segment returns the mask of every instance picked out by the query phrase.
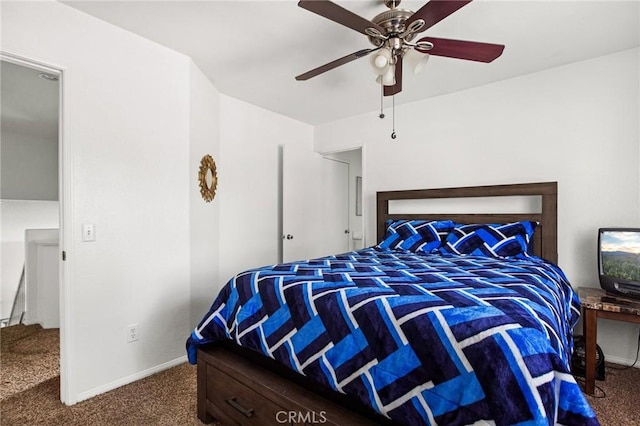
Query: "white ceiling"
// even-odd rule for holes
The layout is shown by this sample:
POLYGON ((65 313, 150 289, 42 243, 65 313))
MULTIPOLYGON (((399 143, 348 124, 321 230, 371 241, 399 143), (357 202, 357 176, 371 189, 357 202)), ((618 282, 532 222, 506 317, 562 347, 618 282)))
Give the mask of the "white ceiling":
POLYGON ((38 77, 41 71, 8 62, 3 60, 0 64, 0 121, 3 132, 8 131, 14 133, 27 134, 56 143, 58 139, 58 117, 59 95, 59 83, 38 77))
MULTIPOLYGON (((190 56, 221 93, 310 124, 318 124, 378 109, 380 104, 380 90, 367 58, 360 59, 306 81, 295 81, 295 76, 340 57, 371 46, 366 37, 357 32, 298 7, 295 0, 231 1, 67 1, 68 5, 190 56)), ((617 1, 491 0, 476 0, 429 29, 423 35, 502 44, 506 46, 503 56, 488 64, 432 56, 421 74, 413 76, 405 67, 402 92, 396 96, 395 103, 400 104, 461 90, 640 46, 640 0, 617 1)), ((335 0, 338 4, 368 19, 385 10, 382 0, 335 0)), ((405 0, 400 7, 416 11, 426 2, 405 0)))

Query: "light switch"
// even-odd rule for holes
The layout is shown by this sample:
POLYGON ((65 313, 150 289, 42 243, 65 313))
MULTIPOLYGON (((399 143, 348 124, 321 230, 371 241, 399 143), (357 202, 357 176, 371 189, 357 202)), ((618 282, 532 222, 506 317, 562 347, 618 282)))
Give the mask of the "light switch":
POLYGON ((82 241, 84 242, 95 241, 95 229, 94 224, 83 224, 82 227, 82 241))

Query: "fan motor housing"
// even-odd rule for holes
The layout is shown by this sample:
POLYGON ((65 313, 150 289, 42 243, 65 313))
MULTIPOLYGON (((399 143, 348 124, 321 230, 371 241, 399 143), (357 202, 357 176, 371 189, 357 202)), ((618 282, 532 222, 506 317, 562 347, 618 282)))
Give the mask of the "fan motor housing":
MULTIPOLYGON (((371 21, 386 30, 384 35, 397 34, 404 32, 406 28, 405 22, 415 13, 413 11, 397 8, 383 12, 375 16, 371 21)), ((380 40, 372 37, 368 37, 373 45, 380 46, 380 40)), ((414 34, 413 33, 404 38, 407 42, 414 38, 414 34)))
POLYGON ((387 34, 394 33, 399 33, 405 31, 405 22, 415 13, 412 11, 398 8, 382 12, 375 16, 371 21, 385 29, 387 34))

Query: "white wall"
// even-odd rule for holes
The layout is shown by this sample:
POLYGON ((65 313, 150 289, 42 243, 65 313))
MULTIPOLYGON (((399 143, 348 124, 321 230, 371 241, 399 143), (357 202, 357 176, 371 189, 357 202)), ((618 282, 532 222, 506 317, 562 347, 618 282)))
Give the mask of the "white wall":
POLYGON ((57 138, 52 139, 40 135, 8 130, 3 128, 0 133, 1 147, 1 167, 2 173, 1 198, 6 199, 41 200, 58 201, 58 147, 57 138))
MULTIPOLYGON (((618 53, 395 108, 397 140, 390 139, 390 121, 378 119, 374 112, 319 126, 315 130, 315 150, 320 152, 342 150, 362 145, 366 147, 364 160, 366 232, 367 245, 375 244, 375 192, 381 190, 426 188, 545 181, 557 181, 559 189, 559 262, 574 286, 598 287, 596 264, 596 230, 604 226, 640 226, 640 195, 639 48, 618 53)), ((633 361, 639 326, 604 320, 600 324, 598 340, 609 359, 633 361)))
POLYGON ((221 95, 221 157, 224 161, 219 165, 220 229, 220 264, 219 287, 223 286, 233 275, 248 268, 278 263, 278 248, 281 238, 278 231, 279 213, 279 172, 278 145, 303 144, 312 150, 313 127, 308 125, 241 101, 221 95))
POLYGON ((63 339, 69 342, 64 369, 68 370, 68 385, 62 393, 72 403, 128 382, 184 359, 184 341, 190 330, 190 187, 194 185, 190 159, 190 83, 191 71, 189 58, 56 2, 2 2, 2 50, 64 68, 64 145, 70 164, 66 174, 69 217, 65 217, 64 249, 68 252, 65 324, 63 339), (95 223, 96 242, 81 243, 80 232, 82 223, 95 223), (140 341, 126 344, 126 325, 138 323, 140 341))
POLYGON ((194 328, 206 313, 212 302, 214 292, 218 287, 219 255, 220 198, 218 194, 209 204, 202 199, 198 179, 198 173, 202 157, 207 154, 213 157, 218 168, 223 160, 220 156, 220 94, 198 67, 192 64, 190 70, 191 81, 190 88, 190 137, 191 141, 189 165, 190 229, 191 307, 190 325, 194 328))

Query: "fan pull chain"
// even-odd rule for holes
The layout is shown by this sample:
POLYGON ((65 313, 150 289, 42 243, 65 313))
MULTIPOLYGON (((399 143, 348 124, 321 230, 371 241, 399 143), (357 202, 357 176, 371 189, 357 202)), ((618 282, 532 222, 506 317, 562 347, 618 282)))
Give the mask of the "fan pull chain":
POLYGON ((384 91, 384 87, 381 81, 380 86, 381 89, 380 94, 380 112, 379 117, 380 119, 384 119, 385 117, 385 115, 383 111, 383 105, 384 91))
MULTIPOLYGON (((392 129, 391 138, 395 140, 397 137, 397 135, 395 131, 395 93, 392 97, 392 129)), ((384 94, 384 86, 381 82, 380 87, 381 87, 380 98, 380 111, 379 118, 384 120, 385 116, 385 115, 383 111, 384 105, 383 106, 384 94)))
POLYGON ((392 97, 392 130, 391 137, 392 139, 396 139, 397 136, 395 130, 395 93, 392 97))

